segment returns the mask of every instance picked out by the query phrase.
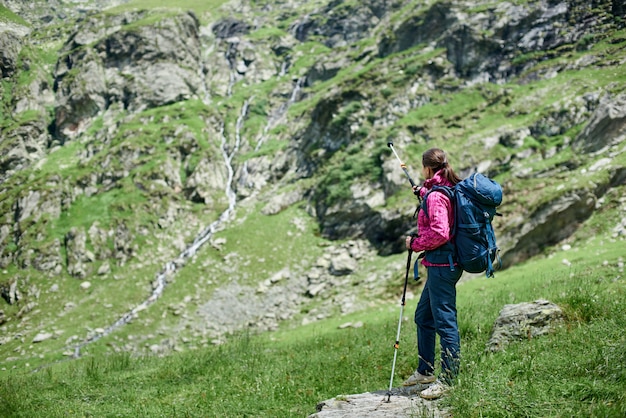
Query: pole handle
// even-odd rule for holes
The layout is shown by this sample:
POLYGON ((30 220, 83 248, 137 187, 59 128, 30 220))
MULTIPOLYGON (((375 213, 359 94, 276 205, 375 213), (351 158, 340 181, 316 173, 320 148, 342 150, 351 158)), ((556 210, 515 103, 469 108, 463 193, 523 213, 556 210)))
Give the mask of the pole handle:
POLYGON ((399 162, 401 167, 410 183, 413 188, 415 188, 416 184, 411 177, 407 169, 405 164, 402 161, 398 155, 393 145, 393 141, 388 141, 387 145, 392 151, 395 156, 399 162))

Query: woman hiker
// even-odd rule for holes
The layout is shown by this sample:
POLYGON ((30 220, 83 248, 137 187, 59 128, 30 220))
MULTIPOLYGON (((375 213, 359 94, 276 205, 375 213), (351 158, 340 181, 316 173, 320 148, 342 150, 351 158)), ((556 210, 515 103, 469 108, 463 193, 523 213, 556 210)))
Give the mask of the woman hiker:
POLYGON ((452 249, 447 243, 451 238, 454 219, 454 212, 452 203, 446 194, 439 192, 428 193, 435 186, 453 186, 461 181, 448 162, 444 151, 433 147, 422 154, 422 173, 426 180, 419 191, 421 197, 426 196, 427 213, 420 209, 417 222, 419 235, 415 237, 406 236, 406 248, 416 252, 426 251, 422 263, 427 269, 427 279, 415 312, 415 322, 417 326, 418 367, 415 373, 402 383, 405 387, 420 384, 432 384, 419 393, 423 399, 435 399, 441 397, 452 384, 459 368, 460 340, 457 321, 456 296, 456 285, 462 273, 462 269, 457 267, 452 270, 450 264, 452 249), (441 354, 441 372, 438 379, 434 376, 436 334, 440 336, 441 354))

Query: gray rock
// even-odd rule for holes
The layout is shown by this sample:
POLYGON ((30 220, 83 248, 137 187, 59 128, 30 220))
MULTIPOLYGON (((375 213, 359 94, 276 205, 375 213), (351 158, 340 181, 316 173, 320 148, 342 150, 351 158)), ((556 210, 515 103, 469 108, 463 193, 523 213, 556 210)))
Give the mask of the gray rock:
POLYGON ((201 89, 203 83, 197 71, 201 66, 198 21, 192 13, 184 13, 163 19, 156 25, 141 26, 129 28, 129 23, 140 20, 143 16, 142 11, 115 16, 95 15, 86 20, 65 45, 55 71, 56 94, 58 105, 56 109, 56 134, 62 138, 70 138, 82 132, 89 124, 92 117, 118 104, 123 104, 123 109, 134 111, 169 104, 189 98, 201 89))
POLYGON ((440 409, 438 401, 427 401, 422 399, 417 395, 424 387, 418 385, 406 388, 393 388, 390 397, 387 391, 381 391, 350 395, 339 396, 322 402, 317 405, 317 412, 309 416, 309 418, 359 418, 363 417, 374 418, 405 418, 426 416, 436 418, 450 417, 452 415, 444 409, 440 409))
POLYGON ((325 8, 305 16, 294 24, 290 29, 296 39, 304 41, 312 37, 322 37, 324 43, 329 47, 340 47, 357 41, 369 35, 371 29, 377 25, 390 8, 396 6, 399 2, 392 1, 366 0, 354 4, 344 3, 345 7, 338 9, 332 1, 325 8))
POLYGON ((184 186, 185 193, 190 200, 207 204, 213 204, 216 195, 220 195, 228 177, 224 164, 218 161, 210 161, 205 158, 198 163, 191 174, 187 179, 184 186))
POLYGON ((307 290, 307 294, 312 297, 314 297, 321 293, 326 287, 328 285, 324 282, 320 283, 318 283, 310 286, 307 290))
POLYGON ((90 274, 92 269, 91 263, 94 261, 95 257, 86 247, 87 238, 84 230, 72 227, 65 237, 65 245, 67 253, 67 265, 68 273, 75 277, 84 278, 90 274))
POLYGON ((221 20, 215 23, 211 28, 216 37, 221 39, 225 39, 230 38, 236 36, 240 36, 245 35, 249 33, 251 28, 249 24, 245 22, 234 19, 234 18, 229 17, 221 20))
POLYGON ((0 295, 8 304, 12 305, 18 302, 21 298, 21 294, 18 288, 18 279, 13 279, 5 283, 0 284, 0 295))
POLYGON ((624 140, 626 136, 626 94, 622 94, 617 97, 613 98, 609 96, 604 97, 599 106, 591 118, 588 124, 578 136, 574 142, 574 146, 585 152, 596 152, 601 150, 606 147, 624 140))
POLYGON ((488 341, 486 350, 493 352, 501 350, 512 341, 530 339, 551 332, 555 327, 563 318, 563 313, 560 307, 550 301, 544 300, 537 300, 532 302, 505 305, 495 323, 490 340, 488 341))
POLYGON ((55 335, 54 334, 46 332, 40 332, 42 333, 38 333, 33 339, 32 342, 35 343, 40 343, 53 337, 55 335))
POLYGON ((105 261, 98 269, 97 274, 100 275, 105 275, 109 273, 111 271, 109 262, 107 261, 105 261))
POLYGON ((597 198, 590 191, 578 191, 546 203, 527 216, 511 220, 507 230, 498 236, 498 243, 502 249, 502 257, 503 267, 507 267, 539 253, 547 245, 554 245, 571 235, 577 228, 579 224, 593 214, 597 198))
POLYGON ((0 78, 10 77, 15 73, 17 64, 18 55, 22 47, 21 39, 14 31, 4 30, 0 26, 0 78))
POLYGON ((61 243, 57 238, 49 245, 39 248, 38 251, 28 252, 24 258, 24 263, 32 265, 36 269, 45 272, 51 276, 56 276, 60 274, 63 268, 63 260, 61 256, 61 243))
POLYGON ((332 258, 329 269, 331 274, 337 276, 348 275, 355 271, 357 267, 357 263, 347 252, 343 252, 332 258))
POLYGON ((269 201, 261 211, 264 215, 273 215, 278 213, 297 202, 303 199, 303 191, 300 189, 296 189, 289 192, 276 195, 272 196, 269 201))

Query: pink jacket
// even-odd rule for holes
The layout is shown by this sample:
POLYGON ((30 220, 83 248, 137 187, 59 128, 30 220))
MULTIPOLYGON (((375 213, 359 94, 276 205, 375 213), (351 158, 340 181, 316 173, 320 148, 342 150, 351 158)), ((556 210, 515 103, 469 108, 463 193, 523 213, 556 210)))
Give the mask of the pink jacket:
MULTIPOLYGON (((428 216, 420 209, 417 222, 418 230, 418 237, 412 241, 411 247, 414 252, 420 252, 426 250, 433 250, 443 245, 451 239, 451 232, 454 220, 454 214, 452 205, 449 198, 443 193, 435 192, 429 194, 427 198, 428 216)), ((419 189, 420 197, 424 197, 431 188, 436 185, 453 186, 448 180, 440 176, 440 173, 435 173, 434 177, 425 181, 424 186, 419 189)), ((422 264, 426 266, 436 266, 423 259, 422 264)))

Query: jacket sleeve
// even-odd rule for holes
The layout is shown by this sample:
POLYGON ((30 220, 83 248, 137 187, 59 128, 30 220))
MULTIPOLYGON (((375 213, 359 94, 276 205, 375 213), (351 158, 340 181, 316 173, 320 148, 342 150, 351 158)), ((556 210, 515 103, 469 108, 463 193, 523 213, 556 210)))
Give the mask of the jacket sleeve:
MULTIPOLYGON (((418 237, 412 241, 411 249, 416 252, 426 250, 433 250, 444 244, 450 239, 452 216, 451 204, 449 198, 442 193, 438 192, 428 194, 427 199, 428 214, 425 224, 421 223, 418 237)), ((425 213, 420 213, 421 216, 427 217, 425 213)))

